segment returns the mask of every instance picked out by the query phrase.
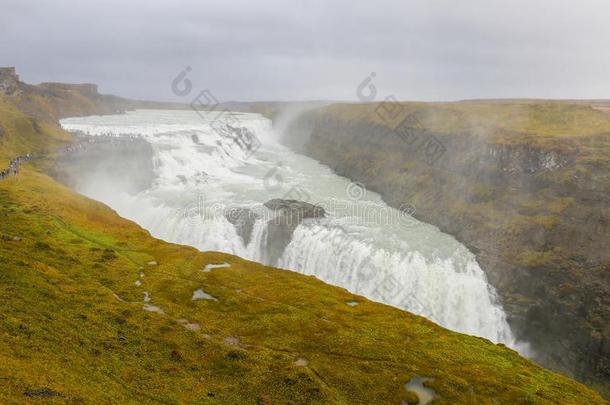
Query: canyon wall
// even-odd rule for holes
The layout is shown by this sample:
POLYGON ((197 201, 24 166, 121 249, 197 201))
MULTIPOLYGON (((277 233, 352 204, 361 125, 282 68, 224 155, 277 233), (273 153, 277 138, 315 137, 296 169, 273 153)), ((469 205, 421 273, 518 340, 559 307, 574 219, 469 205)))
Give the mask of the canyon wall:
MULTIPOLYGON (((408 106, 417 117, 411 116, 412 123, 403 128, 404 122, 394 127, 375 116, 375 106, 333 106, 306 113, 287 127, 285 142, 334 169, 337 173, 364 184, 370 190, 380 193, 386 202, 395 207, 410 203, 416 207, 415 217, 429 223, 454 236, 473 251, 492 284, 496 287, 518 338, 531 344, 534 357, 539 363, 605 389, 610 381, 610 209, 608 203, 610 187, 609 171, 610 131, 598 132, 609 119, 590 107, 550 103, 539 115, 539 104, 508 106, 510 121, 496 122, 502 114, 495 112, 493 123, 483 122, 491 113, 472 119, 474 106, 408 106), (544 127, 540 122, 555 115, 571 120, 598 120, 603 123, 593 129, 591 124, 571 134, 578 122, 570 122, 562 131, 544 127), (521 126, 505 124, 520 121, 525 114, 530 122, 521 126)), ((502 104, 493 110, 503 110, 502 104)))

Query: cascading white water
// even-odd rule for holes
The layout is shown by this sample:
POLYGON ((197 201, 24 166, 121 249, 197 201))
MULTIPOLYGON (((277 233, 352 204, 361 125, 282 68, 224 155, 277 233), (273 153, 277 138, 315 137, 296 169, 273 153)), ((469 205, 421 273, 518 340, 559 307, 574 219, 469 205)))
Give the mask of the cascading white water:
POLYGON ((89 184, 78 191, 108 204, 125 217, 133 219, 157 237, 173 242, 191 245, 200 249, 223 251, 261 262, 267 262, 266 250, 268 222, 273 213, 260 205, 273 198, 304 199, 324 207, 328 217, 306 220, 295 229, 290 242, 275 265, 317 277, 329 283, 346 288, 353 292, 424 316, 450 329, 483 337, 515 347, 515 342, 504 313, 473 254, 453 238, 386 205, 378 195, 353 186, 348 179, 336 175, 329 168, 274 142, 270 121, 257 114, 231 113, 231 120, 211 121, 219 114, 184 111, 139 110, 122 115, 98 116, 66 119, 61 122, 65 130, 82 132, 89 135, 140 135, 153 146, 156 180, 151 188, 136 195, 129 195, 108 185, 89 184), (250 241, 246 244, 226 215, 228 207, 248 207, 260 216, 253 224, 250 241), (237 128, 247 128, 263 145, 252 155, 233 136, 237 128))
POLYGON ((414 312, 454 330, 487 337, 498 342, 513 342, 501 308, 494 304, 495 300, 480 269, 471 254, 464 249, 458 249, 451 258, 427 257, 415 250, 406 249, 399 251, 392 251, 349 237, 344 230, 315 226, 298 228, 280 263, 280 267, 293 269, 306 274, 311 274, 331 284, 343 286, 366 297, 414 312))

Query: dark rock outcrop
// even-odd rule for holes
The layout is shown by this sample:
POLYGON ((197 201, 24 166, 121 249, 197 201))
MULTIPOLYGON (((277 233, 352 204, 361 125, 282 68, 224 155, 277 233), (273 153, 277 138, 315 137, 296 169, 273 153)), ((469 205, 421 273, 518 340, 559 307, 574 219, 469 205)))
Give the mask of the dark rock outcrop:
POLYGON ((251 210, 247 208, 234 207, 229 209, 225 212, 225 216, 228 221, 234 225, 236 229, 238 234, 243 240, 245 245, 248 245, 251 239, 251 236, 254 224, 259 217, 259 215, 251 210))
POLYGON ((324 208, 316 205, 296 200, 272 199, 263 205, 273 211, 278 211, 284 214, 288 214, 292 217, 297 218, 298 222, 306 218, 316 218, 325 217, 326 214, 324 208))
POLYGON ((263 205, 277 214, 276 216, 268 221, 267 248, 268 260, 269 264, 274 264, 281 256, 286 246, 290 243, 293 233, 296 228, 303 220, 313 218, 323 218, 326 214, 324 208, 312 204, 295 200, 273 199, 263 205))
POLYGON ((19 91, 19 78, 14 67, 2 67, 0 70, 0 94, 13 95, 19 91))

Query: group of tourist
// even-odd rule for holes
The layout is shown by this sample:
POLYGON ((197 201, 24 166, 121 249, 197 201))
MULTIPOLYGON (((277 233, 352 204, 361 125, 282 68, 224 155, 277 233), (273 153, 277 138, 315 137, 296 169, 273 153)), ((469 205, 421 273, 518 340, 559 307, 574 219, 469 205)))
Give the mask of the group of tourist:
POLYGON ((0 180, 4 179, 8 177, 16 175, 19 171, 21 163, 33 159, 33 155, 29 153, 28 154, 16 157, 15 159, 11 160, 7 169, 0 171, 0 180))

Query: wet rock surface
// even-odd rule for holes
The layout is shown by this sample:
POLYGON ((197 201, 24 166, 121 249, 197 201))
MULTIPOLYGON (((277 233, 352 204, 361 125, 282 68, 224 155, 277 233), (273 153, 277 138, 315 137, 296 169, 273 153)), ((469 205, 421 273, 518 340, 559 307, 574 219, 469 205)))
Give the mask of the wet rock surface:
POLYGON ((243 240, 245 245, 246 245, 250 242, 252 231, 254 224, 259 217, 258 214, 247 208, 242 208, 236 207, 228 210, 225 214, 226 219, 235 226, 238 234, 243 240))
POLYGON ((267 246, 268 262, 273 265, 281 256, 285 248, 290 242, 293 233, 297 226, 304 220, 309 219, 322 218, 326 216, 325 210, 321 207, 308 203, 295 200, 273 199, 263 205, 273 211, 278 215, 268 221, 267 246))
POLYGON ((296 216, 301 219, 308 218, 314 218, 323 217, 326 215, 325 211, 322 207, 312 204, 296 200, 277 199, 273 199, 263 204, 268 208, 274 211, 280 211, 283 213, 287 213, 292 216, 296 216))

